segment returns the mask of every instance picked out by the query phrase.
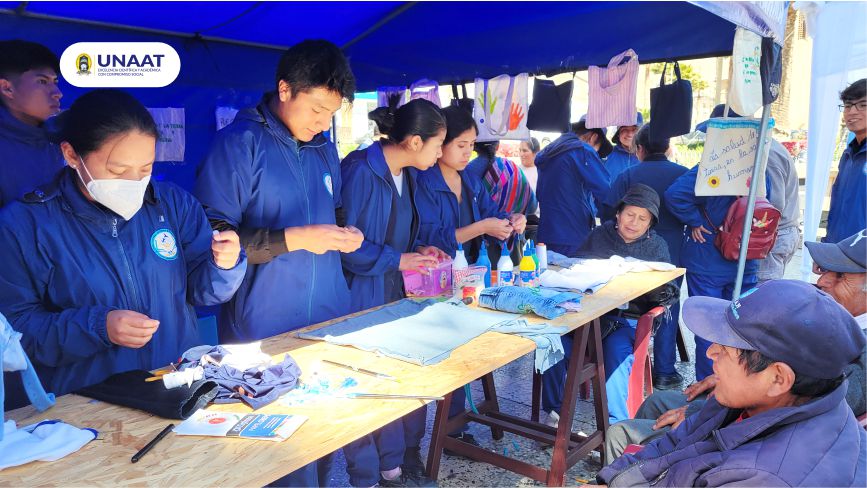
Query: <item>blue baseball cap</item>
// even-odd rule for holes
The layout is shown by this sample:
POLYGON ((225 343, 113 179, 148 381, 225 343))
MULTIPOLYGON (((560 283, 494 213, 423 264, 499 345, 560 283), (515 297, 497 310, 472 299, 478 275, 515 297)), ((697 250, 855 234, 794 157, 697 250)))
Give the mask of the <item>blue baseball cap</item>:
POLYGON ((813 261, 820 267, 828 271, 844 273, 867 273, 867 228, 837 243, 805 242, 813 261))
MULTIPOLYGON (((717 104, 713 109, 708 119, 704 121, 697 124, 695 130, 703 133, 707 133, 707 126, 710 119, 723 117, 725 112, 725 104, 717 104)), ((729 107, 728 116, 730 118, 738 118, 743 117, 730 108, 729 107)))
POLYGON ((851 314, 826 293, 806 282, 794 280, 771 280, 741 295, 739 299, 730 301, 709 297, 694 296, 684 301, 682 312, 684 324, 698 336, 711 342, 744 350, 758 351, 769 359, 789 365, 795 372, 821 379, 834 379, 842 375, 845 367, 859 356, 865 347, 865 336, 851 314))

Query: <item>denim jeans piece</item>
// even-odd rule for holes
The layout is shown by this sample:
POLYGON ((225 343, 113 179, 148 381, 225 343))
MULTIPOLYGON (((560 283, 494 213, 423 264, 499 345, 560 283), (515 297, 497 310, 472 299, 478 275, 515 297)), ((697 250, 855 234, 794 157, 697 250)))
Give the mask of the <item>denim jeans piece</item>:
POLYGON ((582 295, 570 292, 562 292, 537 288, 527 288, 512 286, 489 287, 482 291, 479 300, 480 306, 505 312, 522 313, 528 313, 532 312, 547 319, 554 319, 564 314, 568 311, 559 305, 565 302, 580 302, 582 295))
POLYGON ((402 300, 395 304, 315 330, 298 334, 301 338, 326 341, 333 344, 351 346, 364 350, 377 352, 389 357, 424 366, 436 364, 449 357, 451 351, 486 332, 495 326, 515 319, 518 315, 486 311, 448 303, 437 303, 432 300, 417 302, 410 300, 402 300))

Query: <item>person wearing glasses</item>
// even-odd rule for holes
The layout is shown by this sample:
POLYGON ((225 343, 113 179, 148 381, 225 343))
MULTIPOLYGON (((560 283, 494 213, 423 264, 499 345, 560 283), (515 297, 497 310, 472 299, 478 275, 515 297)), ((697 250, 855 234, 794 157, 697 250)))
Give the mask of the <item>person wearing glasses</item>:
POLYGON ((847 129, 853 133, 854 137, 844 152, 839 162, 837 177, 832 188, 826 236, 822 242, 837 243, 867 226, 867 175, 865 175, 865 136, 867 136, 867 122, 865 122, 865 114, 867 106, 867 79, 859 79, 841 92, 840 98, 843 103, 839 105, 847 129))

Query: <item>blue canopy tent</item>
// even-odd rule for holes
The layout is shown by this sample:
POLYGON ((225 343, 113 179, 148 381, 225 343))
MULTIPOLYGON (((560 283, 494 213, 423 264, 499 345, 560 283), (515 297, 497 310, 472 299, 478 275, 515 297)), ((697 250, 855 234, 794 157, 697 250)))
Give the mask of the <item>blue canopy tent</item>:
MULTIPOLYGON (((0 38, 20 38, 41 42, 59 54, 74 42, 103 41, 159 41, 172 45, 180 55, 182 66, 178 79, 167 88, 129 90, 149 107, 184 107, 186 111, 186 164, 159 164, 156 177, 170 179, 189 189, 193 181, 196 163, 202 159, 215 130, 215 106, 245 107, 256 103, 263 92, 273 88, 275 65, 282 51, 302 39, 325 38, 344 48, 351 61, 361 92, 383 85, 407 85, 422 77, 445 83, 520 72, 549 74, 583 69, 590 65, 606 64, 612 56, 631 46, 645 62, 730 54, 734 33, 733 22, 707 10, 708 6, 682 2, 217 2, 0 2, 0 38)), ((735 2, 728 12, 735 23, 759 23, 757 30, 773 31, 773 22, 762 25, 760 16, 751 11, 753 3, 735 2)), ((84 90, 63 84, 65 106, 84 90)))

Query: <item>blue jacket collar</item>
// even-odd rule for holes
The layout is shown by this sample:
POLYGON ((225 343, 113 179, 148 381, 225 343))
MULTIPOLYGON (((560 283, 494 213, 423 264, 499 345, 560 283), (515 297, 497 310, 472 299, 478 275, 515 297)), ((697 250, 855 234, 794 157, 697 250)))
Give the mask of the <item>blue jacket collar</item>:
MULTIPOLYGON (((366 161, 372 171, 386 182, 392 177, 391 171, 386 161, 382 145, 378 140, 366 148, 366 161)), ((401 170, 413 181, 413 183, 417 181, 418 170, 412 167, 405 167, 401 170)))
POLYGON ((645 158, 643 162, 656 161, 669 161, 667 157, 663 154, 653 154, 655 155, 650 155, 645 158))
POLYGON ((255 110, 245 111, 239 114, 244 118, 262 123, 271 129, 272 133, 282 142, 292 147, 319 146, 323 145, 328 141, 322 133, 318 134, 309 142, 299 142, 291 133, 288 128, 270 109, 269 104, 275 94, 272 92, 264 94, 255 110))
MULTIPOLYGON (((798 406, 778 408, 763 412, 753 417, 745 419, 740 422, 733 422, 714 431, 714 438, 721 450, 731 450, 756 438, 765 435, 769 430, 810 419, 822 415, 839 406, 841 402, 845 402, 845 395, 849 384, 845 381, 840 386, 830 393, 798 406)), ((708 400, 717 408, 728 412, 726 420, 738 412, 727 409, 718 404, 715 398, 708 400)))
POLYGON ((0 106, 0 133, 29 144, 45 144, 49 142, 47 133, 44 127, 35 127, 24 123, 15 118, 1 103, 0 106))
POLYGON ((567 132, 554 141, 537 155, 536 166, 544 166, 547 162, 563 153, 577 149, 586 146, 589 150, 593 150, 593 148, 580 139, 577 135, 571 132, 567 132))
MULTIPOLYGON (((451 189, 445 181, 444 177, 438 164, 436 164, 424 172, 427 174, 427 181, 429 188, 435 191, 452 193, 451 189)), ((466 171, 458 171, 462 181, 462 185, 471 191, 473 190, 473 186, 470 182, 469 177, 466 173, 466 171)))

